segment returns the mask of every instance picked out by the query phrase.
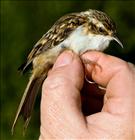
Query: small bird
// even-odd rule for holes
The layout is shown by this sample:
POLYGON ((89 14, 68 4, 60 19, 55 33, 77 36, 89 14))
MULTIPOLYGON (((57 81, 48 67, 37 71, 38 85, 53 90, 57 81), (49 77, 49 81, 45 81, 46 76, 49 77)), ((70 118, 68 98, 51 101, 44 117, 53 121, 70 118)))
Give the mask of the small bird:
POLYGON ((43 35, 41 39, 37 42, 29 54, 27 58, 27 60, 25 64, 21 65, 20 70, 24 73, 31 64, 32 64, 32 73, 22 98, 16 114, 15 119, 12 126, 12 133, 13 133, 15 125, 19 116, 22 115, 23 118, 25 122, 24 127, 25 128, 27 128, 27 126, 30 120, 34 104, 38 91, 42 85, 43 82, 47 76, 47 74, 49 70, 53 65, 59 54, 65 50, 65 49, 69 49, 78 54, 79 55, 92 50, 102 51, 108 47, 111 40, 115 40, 121 47, 123 47, 122 43, 120 41, 116 36, 116 28, 115 24, 106 13, 96 10, 89 9, 89 10, 77 13, 71 13, 64 16, 59 19, 46 34, 43 35))

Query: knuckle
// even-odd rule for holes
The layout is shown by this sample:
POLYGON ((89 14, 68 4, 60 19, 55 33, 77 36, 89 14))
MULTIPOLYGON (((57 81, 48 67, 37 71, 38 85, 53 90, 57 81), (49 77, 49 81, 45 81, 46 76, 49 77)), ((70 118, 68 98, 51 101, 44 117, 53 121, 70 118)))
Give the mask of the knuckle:
POLYGON ((118 68, 120 72, 121 71, 122 73, 122 71, 126 71, 130 69, 130 67, 128 63, 124 61, 121 63, 120 64, 118 68))

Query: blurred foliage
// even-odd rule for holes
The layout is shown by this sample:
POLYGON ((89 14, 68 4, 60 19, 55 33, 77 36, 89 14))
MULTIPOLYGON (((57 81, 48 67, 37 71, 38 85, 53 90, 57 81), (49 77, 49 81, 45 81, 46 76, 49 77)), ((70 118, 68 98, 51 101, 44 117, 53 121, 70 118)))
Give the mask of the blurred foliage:
POLYGON ((78 1, 80 0, 54 1, 50 0, 46 1, 5 1, 0 1, 1 5, 0 10, 1 22, 0 26, 1 40, 0 54, 1 62, 0 60, 1 72, 1 78, 0 82, 1 90, 1 100, 0 98, 1 106, 1 140, 22 140, 26 139, 30 140, 34 140, 38 139, 39 135, 40 125, 40 118, 39 116, 40 112, 39 108, 40 104, 39 99, 37 101, 33 113, 31 121, 26 133, 26 136, 22 137, 23 123, 21 118, 16 127, 14 135, 12 137, 10 132, 12 123, 16 112, 17 107, 22 95, 24 89, 28 80, 29 74, 24 75, 26 76, 21 76, 17 71, 18 66, 25 60, 28 53, 36 42, 53 24, 57 19, 67 13, 81 11, 89 9, 96 9, 104 11, 110 15, 117 25, 117 29, 120 40, 124 43, 124 48, 117 47, 117 43, 111 43, 110 47, 105 52, 118 57, 130 62, 135 63, 135 3, 134 1, 95 1, 86 0, 78 1))

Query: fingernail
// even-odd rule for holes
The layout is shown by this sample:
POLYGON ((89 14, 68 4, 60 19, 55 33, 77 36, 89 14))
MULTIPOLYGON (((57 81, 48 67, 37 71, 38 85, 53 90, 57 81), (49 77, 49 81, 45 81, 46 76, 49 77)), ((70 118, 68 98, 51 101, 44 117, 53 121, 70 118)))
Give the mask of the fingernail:
POLYGON ((73 55, 74 55, 72 51, 66 51, 62 53, 57 59, 53 67, 54 68, 60 67, 70 64, 73 60, 73 55))

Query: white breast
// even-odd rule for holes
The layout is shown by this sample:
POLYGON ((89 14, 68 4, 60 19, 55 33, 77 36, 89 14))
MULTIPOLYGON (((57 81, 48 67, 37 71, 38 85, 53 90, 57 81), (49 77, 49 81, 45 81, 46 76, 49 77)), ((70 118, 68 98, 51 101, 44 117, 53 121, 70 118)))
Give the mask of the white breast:
POLYGON ((71 34, 66 40, 59 44, 61 48, 62 47, 68 47, 77 53, 84 53, 85 51, 92 50, 97 50, 102 51, 108 46, 111 39, 110 37, 101 35, 85 34, 83 30, 83 26, 81 26, 79 27, 72 32, 71 34))

